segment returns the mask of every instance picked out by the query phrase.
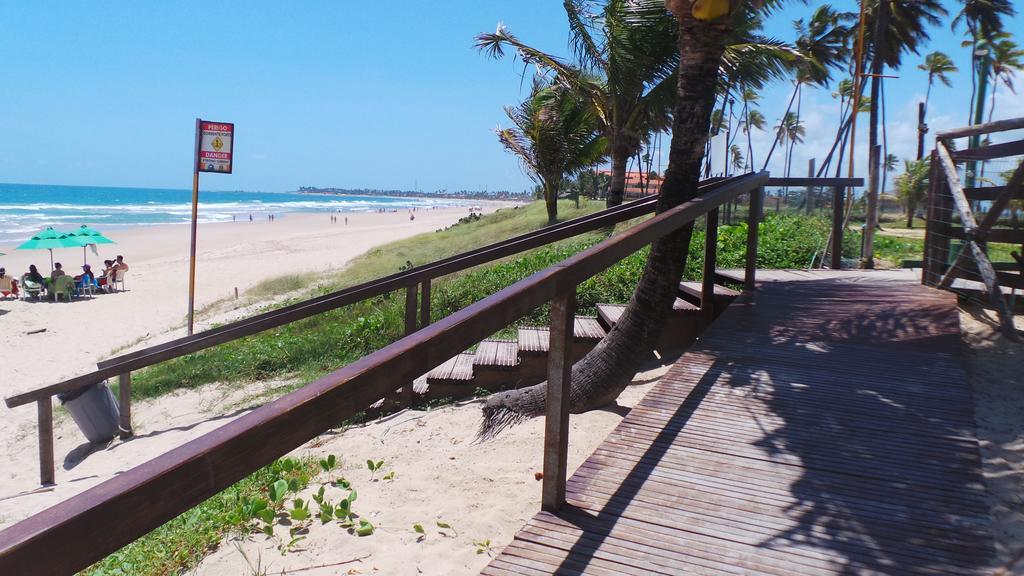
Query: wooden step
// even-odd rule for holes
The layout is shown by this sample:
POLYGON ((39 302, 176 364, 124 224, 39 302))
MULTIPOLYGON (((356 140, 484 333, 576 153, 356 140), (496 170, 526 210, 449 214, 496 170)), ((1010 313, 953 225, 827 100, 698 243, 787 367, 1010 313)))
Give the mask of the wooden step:
POLYGON ((514 369, 519 363, 519 348, 516 340, 487 339, 480 342, 473 358, 473 366, 474 370, 481 368, 495 368, 509 370, 514 369))
MULTIPOLYGON (((606 330, 610 330, 618 321, 626 306, 618 304, 598 304, 597 309, 600 322, 606 330)), ((673 312, 676 314, 688 315, 699 311, 699 307, 681 298, 676 298, 673 304, 673 312)))
POLYGON ((430 371, 426 376, 428 386, 434 381, 471 381, 473 378, 473 363, 474 355, 471 353, 461 353, 430 371))
POLYGON ((615 304, 602 304, 600 303, 596 306, 598 314, 598 318, 606 329, 609 330, 615 325, 626 307, 625 305, 615 304))
MULTIPOLYGON (((518 334, 518 344, 520 356, 535 355, 546 355, 549 350, 549 329, 545 327, 526 326, 519 329, 518 334)), ((605 336, 606 332, 597 317, 580 316, 575 318, 574 327, 574 342, 579 343, 588 342, 594 345, 605 336)))
MULTIPOLYGON (((655 349, 662 351, 680 349, 687 347, 696 339, 700 326, 699 307, 681 298, 677 298, 673 304, 673 312, 668 319, 655 349)), ((597 304, 598 316, 602 324, 609 330, 616 324, 627 306, 616 304, 597 304)))
MULTIPOLYGON (((697 281, 692 282, 684 281, 679 284, 679 291, 683 298, 692 303, 699 305, 702 292, 702 283, 697 281)), ((713 285, 713 292, 716 302, 723 300, 726 304, 740 295, 740 292, 718 284, 713 285)))

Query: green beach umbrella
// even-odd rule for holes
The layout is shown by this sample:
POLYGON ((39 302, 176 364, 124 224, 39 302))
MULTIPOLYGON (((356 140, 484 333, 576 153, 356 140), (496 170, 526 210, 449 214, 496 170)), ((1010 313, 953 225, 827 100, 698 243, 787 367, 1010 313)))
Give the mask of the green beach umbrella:
POLYGON ((28 240, 22 244, 16 247, 16 249, 28 250, 37 249, 46 249, 50 250, 51 266, 53 270, 53 248, 78 247, 85 245, 76 238, 57 231, 50 227, 47 229, 33 236, 28 240))
POLYGON ((72 237, 78 240, 83 248, 83 263, 87 264, 86 249, 88 245, 105 244, 115 243, 114 241, 106 237, 99 231, 91 228, 85 225, 81 225, 78 229, 65 233, 67 236, 72 237))

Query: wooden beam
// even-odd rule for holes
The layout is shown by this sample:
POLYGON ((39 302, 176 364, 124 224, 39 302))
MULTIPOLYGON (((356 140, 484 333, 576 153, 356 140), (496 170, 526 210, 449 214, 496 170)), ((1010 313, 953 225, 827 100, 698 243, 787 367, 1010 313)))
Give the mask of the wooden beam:
POLYGON ((862 187, 864 184, 863 178, 828 178, 824 177, 820 178, 814 177, 775 177, 767 179, 766 186, 773 187, 793 186, 830 187, 834 186, 853 187, 862 187))
POLYGON ((131 437, 133 433, 131 413, 131 372, 126 372, 118 376, 119 392, 119 434, 121 439, 125 439, 131 437))
POLYGON ((966 234, 971 235, 978 226, 964 192, 963 187, 960 181, 957 169, 946 146, 939 141, 936 146, 940 163, 955 206, 961 217, 966 234))
POLYGON ((1013 320, 1013 316, 1009 310, 997 278, 996 273, 992 267, 987 255, 975 241, 970 241, 968 245, 973 253, 980 275, 986 287, 990 302, 998 314, 1002 331, 1007 338, 1013 341, 1020 341, 1013 320))
POLYGON ((701 322, 702 326, 708 326, 714 321, 715 307, 714 287, 716 278, 715 274, 717 263, 717 246, 719 213, 717 208, 708 213, 705 217, 706 230, 705 235, 705 246, 703 266, 700 310, 701 322))
POLYGON ((759 188, 750 192, 747 222, 748 227, 745 260, 744 286, 746 290, 754 290, 756 286, 757 252, 759 241, 759 228, 764 198, 764 188, 759 188))
POLYGON ((40 461, 40 484, 45 485, 53 484, 55 480, 53 433, 52 399, 48 397, 37 401, 38 425, 38 437, 40 461))
POLYGON ((425 327, 431 323, 431 279, 426 279, 421 283, 420 326, 425 327))
POLYGON ((843 228, 845 197, 845 188, 836 185, 833 189, 833 206, 831 238, 831 258, 830 267, 834 270, 840 270, 842 266, 842 247, 844 232, 843 228))
MULTIPOLYGON (((985 240, 990 243, 1024 244, 1024 229, 995 228, 985 232, 985 240)), ((955 239, 966 239, 967 235, 964 228, 951 226, 948 232, 949 237, 955 239)))
MULTIPOLYGON (((405 335, 408 336, 416 332, 417 328, 417 300, 418 284, 414 284, 406 288, 405 317, 405 335)), ((402 407, 409 407, 413 405, 414 397, 413 380, 408 380, 403 383, 400 399, 402 407)))
MULTIPOLYGON (((1006 186, 991 186, 987 187, 964 188, 965 195, 969 200, 986 201, 994 200, 1000 196, 1004 190, 1006 186)), ((1024 199, 1024 189, 1018 189, 1014 194, 1012 199, 1024 199)))
POLYGON ((937 132, 935 137, 940 140, 946 140, 955 139, 977 135, 1011 130, 1024 128, 1024 117, 1018 118, 1003 120, 937 132))
POLYGON ((1024 190, 1024 161, 1018 165, 1005 186, 1003 191, 994 201, 979 226, 980 230, 988 232, 997 221, 1000 215, 1007 206, 1012 198, 1018 193, 1024 190))
POLYGON ((542 509, 556 513, 564 504, 567 473, 567 462, 574 320, 576 304, 575 286, 567 294, 554 299, 551 304, 547 386, 545 404, 545 429, 543 463, 542 509))
POLYGON ((1024 139, 1015 141, 998 144, 994 144, 977 148, 970 148, 956 151, 951 154, 956 162, 975 161, 983 161, 1002 158, 1024 154, 1024 139))

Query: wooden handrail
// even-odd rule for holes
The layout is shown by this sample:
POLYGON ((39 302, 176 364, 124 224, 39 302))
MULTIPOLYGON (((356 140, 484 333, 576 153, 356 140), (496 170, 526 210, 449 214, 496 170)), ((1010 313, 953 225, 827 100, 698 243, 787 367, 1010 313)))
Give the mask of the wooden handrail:
POLYGON ((941 141, 997 132, 1019 129, 1024 128, 1024 118, 1016 118, 959 128, 936 132, 936 138, 941 141))
POLYGON ((496 293, 177 448, 129 470, 22 521, 0 532, 0 574, 67 574, 86 567, 359 412, 402 382, 412 379, 556 297, 568 295, 576 286, 637 250, 744 193, 758 189, 766 181, 766 173, 756 173, 721 182, 697 198, 658 215, 496 293))
POLYGON ((802 186, 825 187, 863 187, 863 178, 858 178, 804 177, 772 177, 767 180, 765 186, 773 187, 788 186, 798 187, 802 186))
POLYGON ((51 385, 8 397, 4 400, 8 407, 12 408, 96 383, 123 373, 147 367, 328 311, 356 303, 435 278, 463 270, 498 259, 651 213, 655 210, 656 197, 639 200, 592 215, 588 215, 405 271, 277 309, 205 331, 101 362, 97 370, 51 385))

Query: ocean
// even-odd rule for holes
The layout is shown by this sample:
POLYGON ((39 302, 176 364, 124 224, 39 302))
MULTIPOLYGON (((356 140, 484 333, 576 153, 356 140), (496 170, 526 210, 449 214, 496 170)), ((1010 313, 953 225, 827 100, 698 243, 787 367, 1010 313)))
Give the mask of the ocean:
MULTIPOLYGON (((58 230, 70 230, 84 224, 103 231, 120 228, 165 224, 187 224, 191 218, 191 190, 11 184, 0 184, 0 245, 8 245, 22 241, 50 225, 58 230)), ((222 222, 252 217, 265 219, 268 214, 285 215, 290 212, 370 212, 382 209, 406 209, 412 207, 451 206, 464 204, 458 200, 372 196, 250 192, 226 192, 200 191, 199 222, 222 222)))

